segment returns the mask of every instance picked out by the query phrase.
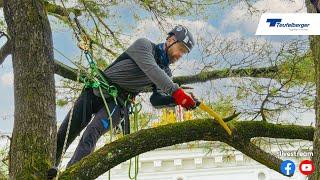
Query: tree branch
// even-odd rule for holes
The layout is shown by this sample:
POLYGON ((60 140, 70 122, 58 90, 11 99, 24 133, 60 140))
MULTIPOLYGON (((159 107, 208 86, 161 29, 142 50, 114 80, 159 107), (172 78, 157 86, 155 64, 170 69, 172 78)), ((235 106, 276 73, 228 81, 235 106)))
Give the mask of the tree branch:
POLYGON ((233 123, 236 128, 238 133, 241 134, 244 138, 263 137, 276 138, 295 139, 299 139, 311 141, 313 140, 314 129, 312 126, 308 126, 286 125, 276 124, 254 121, 246 121, 240 122, 242 121, 238 122, 233 122, 233 123))
POLYGON ((276 157, 271 154, 266 152, 257 146, 250 142, 247 142, 242 139, 238 138, 237 142, 232 141, 232 143, 227 143, 231 146, 240 151, 244 154, 269 168, 274 170, 280 173, 280 166, 282 162, 282 160, 276 157))
POLYGON ((61 173, 60 179, 94 179, 119 164, 129 159, 138 155, 155 149, 173 145, 197 140, 216 141, 224 142, 234 147, 248 156, 276 171, 279 173, 281 160, 264 151, 250 142, 250 137, 256 136, 251 132, 256 132, 259 130, 260 133, 269 132, 263 135, 266 137, 293 138, 310 140, 313 137, 309 137, 314 131, 313 127, 297 126, 293 125, 289 126, 258 122, 239 122, 233 123, 232 121, 228 123, 233 132, 233 136, 229 137, 222 128, 212 121, 212 119, 199 119, 197 120, 187 121, 161 126, 154 128, 141 130, 135 133, 126 136, 111 143, 106 145, 67 169, 61 173))
POLYGON ((57 60, 55 60, 54 63, 55 70, 55 74, 57 74, 63 77, 74 81, 78 81, 78 75, 79 77, 81 76, 85 76, 86 73, 81 70, 80 69, 80 74, 78 74, 79 70, 66 65, 57 60))
MULTIPOLYGON (((67 12, 71 12, 75 14, 75 16, 80 16, 81 14, 81 10, 76 8, 67 8, 66 10, 62 7, 58 5, 50 3, 47 1, 43 1, 45 7, 48 12, 61 16, 65 16, 64 17, 68 15, 66 12, 67 10, 67 12)), ((3 7, 3 0, 0 0, 0 7, 3 7)))
MULTIPOLYGON (((203 72, 196 75, 190 76, 181 76, 175 77, 174 76, 173 81, 181 85, 184 84, 190 84, 200 82, 204 82, 217 79, 233 77, 259 77, 268 78, 272 77, 272 74, 276 73, 278 69, 276 69, 278 68, 273 66, 271 67, 261 68, 241 69, 231 70, 227 69, 221 70, 216 70, 208 72, 203 72)), ((56 74, 57 74, 65 78, 76 81, 77 73, 77 69, 72 68, 58 61, 55 61, 56 74)))
POLYGON ((225 122, 228 122, 234 119, 240 115, 240 113, 235 111, 234 110, 233 114, 230 115, 230 116, 223 118, 224 123, 225 122))
POLYGON ((0 53, 0 65, 4 62, 5 58, 12 53, 12 44, 10 40, 8 40, 2 48, 1 46, 0 53))
POLYGON ((8 135, 0 135, 0 138, 8 138, 11 142, 11 137, 8 135))
POLYGON ((65 17, 69 15, 67 14, 71 12, 76 16, 80 16, 81 14, 81 10, 76 8, 68 8, 64 9, 64 8, 58 5, 50 3, 47 1, 43 1, 45 6, 46 10, 51 13, 54 14, 65 17))
POLYGON ((276 66, 272 66, 270 67, 256 68, 236 69, 227 69, 217 70, 206 72, 202 72, 198 74, 191 76, 181 76, 173 78, 173 81, 181 85, 182 84, 189 84, 201 82, 205 82, 209 80, 213 80, 217 79, 233 77, 247 77, 264 78, 268 78, 273 77, 272 75, 277 72, 278 72, 278 67, 276 66))

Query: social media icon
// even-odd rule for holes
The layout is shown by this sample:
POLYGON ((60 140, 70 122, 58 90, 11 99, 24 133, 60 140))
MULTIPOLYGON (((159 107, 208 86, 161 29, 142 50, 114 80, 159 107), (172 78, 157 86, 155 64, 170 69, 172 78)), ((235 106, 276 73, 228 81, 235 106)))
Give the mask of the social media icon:
POLYGON ((281 173, 287 176, 290 176, 294 174, 295 170, 295 166, 294 162, 293 162, 290 160, 286 160, 282 162, 280 166, 280 169, 281 173))
POLYGON ((300 163, 299 168, 300 172, 305 175, 307 175, 307 176, 311 174, 315 171, 315 167, 312 161, 310 160, 304 160, 300 163))

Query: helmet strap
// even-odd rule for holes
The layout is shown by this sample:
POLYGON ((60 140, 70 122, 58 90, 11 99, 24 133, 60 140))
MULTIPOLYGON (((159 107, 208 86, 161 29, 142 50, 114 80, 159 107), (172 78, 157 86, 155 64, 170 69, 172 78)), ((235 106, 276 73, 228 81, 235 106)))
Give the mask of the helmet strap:
POLYGON ((174 42, 170 45, 165 47, 165 52, 168 53, 168 49, 172 46, 178 42, 179 41, 176 41, 174 42))

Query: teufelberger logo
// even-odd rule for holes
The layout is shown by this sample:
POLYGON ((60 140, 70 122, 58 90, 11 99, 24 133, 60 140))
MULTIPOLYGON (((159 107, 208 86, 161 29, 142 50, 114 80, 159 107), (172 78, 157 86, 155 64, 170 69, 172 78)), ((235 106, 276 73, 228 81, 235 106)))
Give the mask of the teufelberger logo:
POLYGON ((270 23, 269 26, 270 27, 285 28, 306 28, 311 24, 297 23, 281 23, 282 19, 267 19, 267 21, 265 22, 270 23))
POLYGON ((320 13, 263 13, 261 16, 256 32, 256 35, 320 35, 320 30, 319 26, 320 22, 320 13))

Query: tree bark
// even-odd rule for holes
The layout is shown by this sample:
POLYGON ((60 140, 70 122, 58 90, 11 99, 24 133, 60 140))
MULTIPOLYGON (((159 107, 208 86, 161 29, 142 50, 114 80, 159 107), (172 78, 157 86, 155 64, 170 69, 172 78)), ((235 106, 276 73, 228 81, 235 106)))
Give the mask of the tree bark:
POLYGON ((160 126, 155 128, 141 130, 137 132, 126 136, 106 145, 67 169, 61 175, 58 179, 92 179, 96 178, 117 165, 137 155, 159 148, 181 143, 193 141, 197 140, 216 141, 224 142, 271 169, 280 172, 280 165, 282 160, 274 156, 251 143, 250 140, 253 137, 268 137, 275 138, 302 139, 312 141, 313 138, 314 128, 306 126, 286 125, 279 125, 268 123, 250 121, 234 122, 231 121, 227 123, 232 130, 233 136, 229 137, 225 131, 221 127, 221 126, 209 119, 197 119, 199 120, 194 120, 160 126))
POLYGON ((14 100, 15 104, 14 117, 14 126, 10 151, 10 163, 9 170, 11 179, 46 179, 46 170, 54 164, 54 160, 56 140, 55 101, 54 66, 52 35, 51 29, 43 3, 39 0, 4 0, 4 13, 9 35, 12 41, 12 55, 14 78, 14 100))
POLYGON ((310 44, 314 58, 315 69, 316 75, 316 91, 315 112, 316 116, 315 133, 313 143, 313 159, 312 159, 316 167, 316 171, 311 176, 310 180, 319 180, 320 178, 320 169, 319 171, 320 165, 320 36, 310 36, 310 44))
MULTIPOLYGON (((320 165, 320 36, 309 36, 310 45, 310 49, 311 49, 314 61, 315 73, 316 90, 315 111, 316 118, 315 129, 314 137, 313 142, 313 155, 312 159, 316 169, 314 173, 310 175, 309 179, 312 180, 319 180, 320 178, 320 169, 319 171, 320 165)), ((307 8, 307 12, 310 13, 319 13, 320 7, 320 1, 318 0, 307 0, 305 1, 307 8)))

